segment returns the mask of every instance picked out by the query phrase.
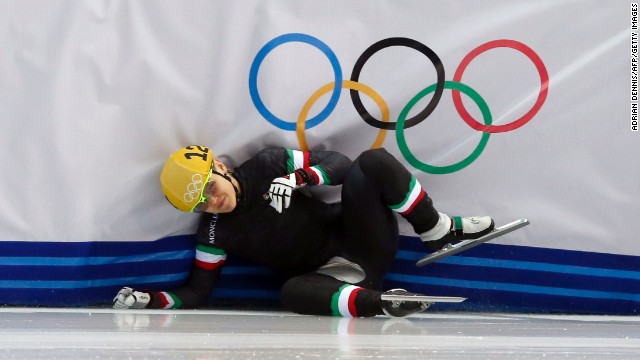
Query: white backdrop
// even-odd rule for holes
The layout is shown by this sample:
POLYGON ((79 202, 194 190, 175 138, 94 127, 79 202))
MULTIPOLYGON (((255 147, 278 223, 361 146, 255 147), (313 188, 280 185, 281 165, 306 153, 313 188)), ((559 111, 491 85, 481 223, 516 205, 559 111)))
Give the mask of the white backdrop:
MULTIPOLYGON (((299 146, 296 133, 273 126, 259 113, 249 92, 250 68, 261 47, 283 34, 300 33, 319 39, 334 52, 346 81, 359 57, 372 43, 392 37, 407 37, 428 46, 442 60, 446 80, 452 80, 459 63, 473 49, 492 40, 509 39, 525 44, 539 56, 549 74, 548 96, 540 110, 526 125, 509 132, 492 134, 482 154, 468 166, 451 174, 435 175, 416 169, 403 158, 393 131, 389 131, 383 145, 404 162, 428 191, 441 211, 456 214, 491 214, 499 224, 520 217, 530 218, 532 225, 496 243, 619 254, 640 255, 638 215, 640 211, 640 134, 630 131, 630 3, 626 1, 338 1, 0 1, 0 127, 3 149, 0 153, 0 241, 119 241, 154 240, 177 234, 193 234, 196 216, 175 211, 162 197, 157 176, 167 155, 186 144, 207 144, 232 167, 266 145, 299 146)), ((326 55, 308 43, 292 42, 275 47, 263 60, 256 82, 262 100, 273 114, 294 124, 308 96, 335 77, 326 55)), ((495 124, 508 124, 531 110, 542 84, 534 63, 516 49, 498 48, 479 55, 468 66, 461 81, 479 93, 489 106, 495 124)), ((434 66, 421 52, 396 45, 374 54, 362 69, 359 81, 375 90, 388 104, 391 121, 396 121, 402 109, 419 91, 436 82, 434 66)), ((473 151, 482 134, 470 128, 455 110, 451 90, 445 89, 437 108, 425 121, 405 131, 409 149, 424 163, 443 166, 460 161, 473 151)), ((347 89, 343 89, 333 113, 317 126, 305 132, 311 148, 339 150, 353 158, 372 143, 378 130, 366 124, 355 110, 347 89)), ((309 116, 316 116, 328 103, 329 93, 316 102, 309 116)), ((375 118, 380 116, 375 104, 361 94, 365 106, 375 118)), ((478 108, 467 98, 464 103, 474 117, 481 118, 478 108)), ((415 108, 425 107, 428 97, 415 108)), ((405 223, 402 232, 411 234, 405 223)))

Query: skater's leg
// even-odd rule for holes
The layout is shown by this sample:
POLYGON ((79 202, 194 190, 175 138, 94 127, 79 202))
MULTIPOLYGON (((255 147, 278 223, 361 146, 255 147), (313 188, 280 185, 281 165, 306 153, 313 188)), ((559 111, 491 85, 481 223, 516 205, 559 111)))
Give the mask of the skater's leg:
POLYGON ((436 250, 451 242, 483 236, 493 230, 493 221, 489 216, 473 217, 451 217, 443 213, 438 212, 433 205, 432 201, 416 178, 390 154, 383 149, 365 151, 357 160, 366 178, 372 182, 375 188, 380 190, 383 201, 389 208, 403 216, 413 227, 430 250, 436 250))
MULTIPOLYGON (((382 292, 353 285, 323 274, 312 273, 291 278, 285 283, 281 291, 282 304, 285 308, 296 313, 312 315, 328 315, 344 317, 370 317, 384 314, 397 317, 405 316, 425 310, 430 304, 425 302, 403 301, 381 301, 382 292)), ((399 289, 387 292, 387 294, 406 295, 417 295, 399 289)))
POLYGON ((345 257, 361 266, 366 274, 365 280, 356 284, 381 291, 383 277, 395 256, 398 245, 398 225, 395 216, 384 200, 385 191, 384 186, 377 178, 365 173, 365 166, 370 153, 383 150, 370 151, 365 152, 355 160, 343 183, 341 200, 342 206, 343 226, 342 247, 345 257))
POLYGON ((434 207, 431 199, 414 176, 393 156, 383 149, 364 151, 356 161, 365 177, 376 190, 376 195, 385 207, 401 215, 412 225, 416 233, 420 234, 433 228, 439 220, 439 214, 434 207))
POLYGON ((291 278, 283 286, 281 292, 281 299, 285 308, 296 313, 315 315, 329 315, 347 317, 368 317, 383 314, 380 304, 380 291, 367 289, 346 283, 329 276, 321 274, 312 273, 291 278))
POLYGON ((368 317, 383 314, 383 306, 391 310, 385 313, 394 316, 403 316, 423 310, 428 306, 418 302, 411 302, 399 307, 387 302, 381 301, 381 291, 384 275, 395 255, 398 244, 398 226, 395 216, 385 200, 386 190, 382 179, 364 173, 362 163, 366 167, 376 166, 376 161, 368 158, 376 155, 367 151, 355 161, 343 183, 342 192, 342 212, 341 243, 343 259, 339 261, 334 259, 314 273, 294 277, 285 283, 281 292, 282 304, 289 310, 303 314, 368 317))

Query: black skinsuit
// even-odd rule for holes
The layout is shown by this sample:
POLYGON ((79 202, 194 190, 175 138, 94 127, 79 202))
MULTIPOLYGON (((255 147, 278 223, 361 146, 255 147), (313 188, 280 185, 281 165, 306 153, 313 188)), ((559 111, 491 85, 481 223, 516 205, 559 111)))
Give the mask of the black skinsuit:
MULTIPOLYGON (((280 148, 270 148, 262 151, 235 169, 232 175, 240 185, 240 196, 236 208, 229 214, 203 214, 197 233, 198 248, 196 258, 204 259, 204 263, 196 261, 186 286, 169 292, 153 293, 149 308, 174 307, 198 307, 206 301, 219 275, 227 253, 236 255, 292 277, 283 288, 282 295, 284 305, 296 312, 316 314, 332 314, 329 305, 334 292, 346 283, 313 272, 336 254, 357 263, 365 270, 366 279, 356 285, 371 289, 380 290, 385 271, 395 256, 398 233, 397 221, 389 206, 402 202, 407 196, 412 177, 400 163, 383 149, 366 151, 353 163, 345 156, 335 152, 321 151, 308 153, 280 148), (270 201, 265 196, 273 179, 289 174, 300 168, 308 169, 313 166, 319 176, 308 178, 308 185, 342 185, 342 204, 327 204, 315 198, 304 195, 300 190, 294 191, 289 208, 281 214, 269 205, 270 201), (205 259, 208 251, 216 253, 215 260, 205 259), (174 301, 165 301, 170 296, 174 301)), ((423 196, 408 214, 402 214, 414 227, 417 232, 423 232, 434 226, 439 218, 429 199, 420 187, 423 196)), ((356 305, 360 306, 359 316, 370 316, 379 313, 377 302, 379 290, 364 295, 356 305)))
MULTIPOLYGON (((290 275, 313 270, 325 263, 336 252, 336 245, 331 236, 340 221, 340 204, 330 205, 312 197, 308 197, 299 191, 294 191, 289 208, 281 214, 269 205, 270 201, 263 196, 268 190, 273 179, 292 173, 293 169, 287 168, 288 152, 281 148, 270 148, 261 152, 234 170, 233 175, 239 182, 241 191, 240 200, 235 210, 231 213, 218 215, 206 214, 203 218, 197 233, 197 241, 205 245, 216 246, 231 254, 237 255, 285 274, 290 275)), ((313 152, 310 165, 320 165, 331 180, 331 185, 340 185, 352 161, 337 152, 313 152)))

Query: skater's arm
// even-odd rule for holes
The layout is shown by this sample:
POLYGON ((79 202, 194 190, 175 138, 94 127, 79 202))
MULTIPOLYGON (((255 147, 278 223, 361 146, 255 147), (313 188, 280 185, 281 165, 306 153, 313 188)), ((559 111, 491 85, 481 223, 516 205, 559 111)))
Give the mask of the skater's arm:
POLYGON ((287 172, 295 174, 299 186, 303 184, 312 186, 317 185, 338 185, 342 183, 347 172, 352 163, 350 159, 341 153, 333 151, 305 151, 286 149, 287 153, 287 172))
POLYGON ((276 171, 282 171, 286 175, 277 177, 271 183, 267 196, 271 201, 270 205, 280 213, 289 207, 293 191, 303 186, 332 185, 338 185, 342 183, 352 162, 345 156, 335 151, 316 151, 312 152, 280 148, 263 150, 263 155, 271 156, 271 164, 276 171))
POLYGON ((189 278, 185 286, 165 292, 153 292, 151 301, 148 308, 158 309, 195 308, 205 305, 213 288, 214 285, 218 278, 226 258, 224 251, 214 247, 202 245, 197 245, 195 258, 189 278))
POLYGON ((226 259, 226 254, 221 250, 215 247, 202 245, 196 246, 196 253, 193 265, 187 282, 185 286, 167 291, 157 291, 147 292, 139 291, 126 287, 120 290, 114 301, 114 308, 138 308, 161 309, 194 308, 200 307, 206 303, 215 283, 219 276, 222 266, 226 259))

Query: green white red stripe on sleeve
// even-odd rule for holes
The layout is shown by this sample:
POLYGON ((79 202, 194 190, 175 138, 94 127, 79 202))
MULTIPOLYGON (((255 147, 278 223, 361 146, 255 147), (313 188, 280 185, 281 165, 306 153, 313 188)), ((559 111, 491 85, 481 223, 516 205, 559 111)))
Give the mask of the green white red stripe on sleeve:
POLYGON ((287 164, 288 172, 291 173, 298 169, 305 168, 310 168, 310 156, 309 152, 289 149, 287 149, 288 157, 287 164))
POLYGON ((312 183, 308 185, 321 185, 325 184, 330 185, 330 180, 328 176, 321 166, 317 165, 311 166, 310 159, 310 152, 288 149, 287 150, 288 155, 287 166, 288 172, 291 173, 299 169, 305 169, 309 175, 313 177, 312 183))
POLYGON ((416 178, 412 174, 408 192, 403 200, 399 204, 390 206, 392 210, 401 214, 401 215, 405 215, 410 213, 418 202, 425 196, 425 192, 416 178))
POLYGON ((227 256, 225 252, 218 248, 199 244, 196 246, 195 259, 195 266, 196 266, 205 270, 213 270, 223 265, 225 261, 227 256))
POLYGON ((354 285, 348 284, 344 284, 332 297, 331 308, 333 316, 350 317, 356 317, 358 316, 355 304, 355 300, 358 292, 364 289, 354 285))
POLYGON ((322 168, 316 165, 317 166, 312 166, 310 169, 313 176, 314 177, 315 185, 320 185, 325 184, 330 185, 330 180, 329 178, 322 168))

